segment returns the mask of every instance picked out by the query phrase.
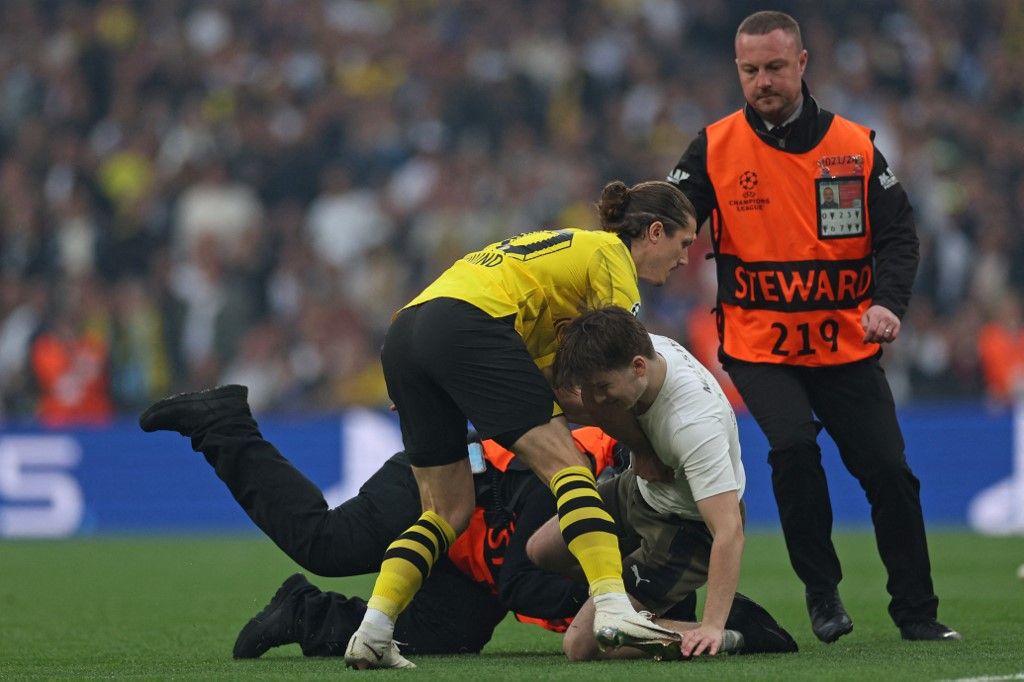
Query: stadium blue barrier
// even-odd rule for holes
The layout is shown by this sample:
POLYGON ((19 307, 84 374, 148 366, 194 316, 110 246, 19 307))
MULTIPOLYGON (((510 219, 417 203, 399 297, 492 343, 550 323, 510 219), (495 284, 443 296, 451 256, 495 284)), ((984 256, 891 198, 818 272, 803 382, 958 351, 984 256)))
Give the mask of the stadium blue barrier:
MULTIPOLYGON (((80 534, 120 533, 256 531, 203 458, 190 450, 188 439, 169 433, 144 434, 134 422, 124 421, 103 429, 57 432, 32 429, 0 429, 0 537, 59 537, 80 534)), ((973 406, 903 408, 901 414, 911 464, 922 483, 922 501, 929 524, 965 525, 969 503, 980 491, 1009 476, 1012 469, 1012 421, 1009 412, 995 413, 973 406)), ((346 499, 383 461, 401 447, 397 424, 391 414, 357 410, 338 415, 295 419, 260 418, 264 435, 329 495, 332 505, 346 499)), ((750 526, 777 526, 776 510, 771 493, 766 443, 751 418, 741 414, 740 430, 748 482, 745 496, 750 526)), ((868 507, 857 482, 843 469, 833 443, 822 435, 823 454, 838 525, 863 526, 869 523, 868 507)))

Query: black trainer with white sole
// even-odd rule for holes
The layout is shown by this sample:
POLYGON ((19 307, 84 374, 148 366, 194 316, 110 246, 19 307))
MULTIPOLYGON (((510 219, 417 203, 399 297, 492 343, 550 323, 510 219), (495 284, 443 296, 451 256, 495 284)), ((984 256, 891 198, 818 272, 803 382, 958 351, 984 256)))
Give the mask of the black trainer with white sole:
POLYGON ((899 626, 902 638, 911 641, 962 641, 962 635, 958 632, 939 622, 935 619, 924 619, 926 620, 908 622, 899 626))

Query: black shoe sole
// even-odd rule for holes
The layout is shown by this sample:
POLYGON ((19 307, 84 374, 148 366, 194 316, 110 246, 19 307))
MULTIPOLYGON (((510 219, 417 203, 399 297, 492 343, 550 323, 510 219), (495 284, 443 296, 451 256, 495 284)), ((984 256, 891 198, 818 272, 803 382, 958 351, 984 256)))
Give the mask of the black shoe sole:
POLYGON ((919 642, 936 641, 949 642, 958 641, 962 641, 963 637, 956 632, 954 637, 954 635, 935 637, 908 637, 904 636, 901 638, 905 641, 919 642))

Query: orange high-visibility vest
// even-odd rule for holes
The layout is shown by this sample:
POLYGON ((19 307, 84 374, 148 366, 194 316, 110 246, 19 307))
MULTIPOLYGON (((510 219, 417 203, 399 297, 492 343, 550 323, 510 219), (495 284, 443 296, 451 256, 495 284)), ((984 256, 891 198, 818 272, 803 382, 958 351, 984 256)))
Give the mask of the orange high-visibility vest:
MULTIPOLYGON (((501 527, 491 527, 486 523, 484 507, 476 507, 466 530, 460 534, 449 550, 449 558, 458 569, 475 581, 488 587, 493 595, 498 593, 494 573, 503 564, 505 551, 515 530, 514 519, 501 527)), ((581 452, 588 452, 595 457, 595 475, 599 475, 604 468, 612 464, 615 440, 596 427, 582 427, 572 431, 575 444, 581 452)), ((500 471, 504 472, 515 455, 491 440, 483 440, 481 444, 485 458, 500 471)), ((556 632, 564 632, 572 619, 543 619, 514 614, 521 622, 532 623, 556 632)))
POLYGON ((861 360, 877 353, 879 345, 863 343, 861 316, 871 306, 874 282, 870 219, 867 209, 867 184, 874 154, 869 129, 836 115, 823 139, 809 152, 796 154, 776 150, 761 139, 739 111, 707 127, 707 168, 718 202, 712 217, 712 235, 718 271, 719 332, 724 355, 744 361, 809 366, 829 366, 861 360))

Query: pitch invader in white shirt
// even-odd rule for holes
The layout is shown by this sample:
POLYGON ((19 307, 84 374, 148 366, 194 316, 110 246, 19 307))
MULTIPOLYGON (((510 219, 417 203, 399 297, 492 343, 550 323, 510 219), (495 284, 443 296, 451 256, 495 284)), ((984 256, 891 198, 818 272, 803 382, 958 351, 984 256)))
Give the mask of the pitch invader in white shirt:
MULTIPOLYGON (((683 633, 681 655, 715 654, 731 647, 725 628, 737 586, 744 540, 741 498, 745 482, 735 416, 715 379, 691 354, 671 339, 649 334, 630 313, 620 308, 606 308, 585 313, 564 329, 555 366, 556 379, 564 388, 558 399, 564 408, 571 402, 565 394, 577 388, 583 411, 573 416, 599 425, 633 450, 633 466, 625 474, 598 487, 620 530, 625 580, 630 593, 655 614, 671 616, 668 609, 706 582, 707 594, 702 622, 683 633)), ((544 527, 532 539, 531 557, 549 567, 556 564, 565 547, 557 548, 557 528, 544 527)), ((566 639, 567 654, 574 645, 585 652, 591 643, 573 640, 571 630, 566 639)), ((575 633, 583 641, 590 632, 582 626, 575 633)))

